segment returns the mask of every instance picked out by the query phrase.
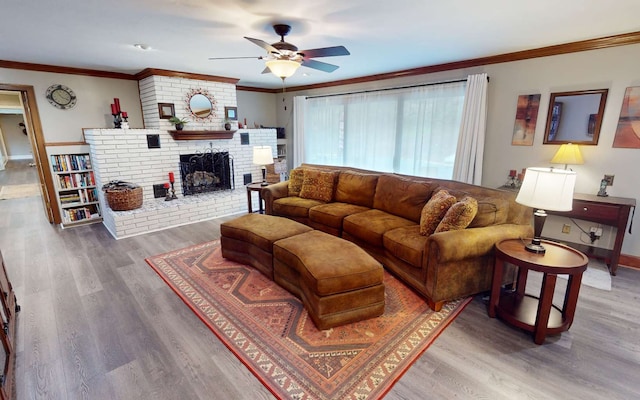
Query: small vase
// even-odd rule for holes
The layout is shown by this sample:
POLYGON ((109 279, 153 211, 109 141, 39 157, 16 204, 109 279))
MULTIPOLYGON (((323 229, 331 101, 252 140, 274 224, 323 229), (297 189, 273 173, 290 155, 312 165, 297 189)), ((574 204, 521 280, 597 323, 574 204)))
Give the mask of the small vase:
POLYGON ((175 126, 176 130, 180 131, 183 130, 184 124, 180 123, 179 124, 175 124, 175 126))
POLYGON ((231 130, 231 124, 227 122, 224 126, 225 130, 231 130))

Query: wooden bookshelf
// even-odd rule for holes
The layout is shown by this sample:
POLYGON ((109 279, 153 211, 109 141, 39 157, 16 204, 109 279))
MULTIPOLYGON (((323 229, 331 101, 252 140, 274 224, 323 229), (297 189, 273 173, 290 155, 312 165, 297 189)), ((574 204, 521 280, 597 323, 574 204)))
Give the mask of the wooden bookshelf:
POLYGON ((86 153, 76 154, 51 154, 51 166, 58 205, 62 216, 62 227, 68 227, 76 225, 102 221, 101 213, 94 173, 90 155, 86 153))

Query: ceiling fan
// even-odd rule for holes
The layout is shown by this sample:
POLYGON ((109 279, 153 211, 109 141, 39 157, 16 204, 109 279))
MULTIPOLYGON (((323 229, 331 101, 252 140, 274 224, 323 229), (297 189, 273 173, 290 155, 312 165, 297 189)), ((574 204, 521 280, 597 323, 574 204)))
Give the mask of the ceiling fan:
POLYGON ((275 24, 273 27, 276 34, 280 36, 280 41, 272 44, 270 44, 260 39, 245 37, 248 40, 267 51, 267 56, 251 57, 213 57, 208 59, 213 60, 256 58, 261 60, 265 60, 266 67, 262 73, 272 73, 282 79, 292 76, 300 65, 310 68, 330 73, 340 68, 336 65, 314 60, 312 58, 350 55, 349 51, 343 46, 338 46, 312 49, 299 51, 297 46, 285 41, 284 37, 290 33, 291 29, 291 25, 281 24, 275 24))

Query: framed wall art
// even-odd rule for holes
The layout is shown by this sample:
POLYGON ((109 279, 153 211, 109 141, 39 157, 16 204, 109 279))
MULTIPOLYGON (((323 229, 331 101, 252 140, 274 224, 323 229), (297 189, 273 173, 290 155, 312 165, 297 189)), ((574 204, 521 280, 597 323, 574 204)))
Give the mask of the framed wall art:
POLYGON ((175 111, 174 104, 172 103, 158 103, 158 105, 159 115, 160 119, 169 119, 173 116, 175 115, 175 111))
POLYGON ((237 121, 238 119, 237 111, 237 107, 225 107, 225 119, 228 120, 233 121, 237 121))
POLYGON ((619 119, 612 147, 617 148, 640 148, 640 86, 626 88, 619 119))
POLYGON ((512 145, 532 146, 536 126, 541 94, 531 94, 529 95, 522 95, 518 96, 516 115, 512 139, 512 145))

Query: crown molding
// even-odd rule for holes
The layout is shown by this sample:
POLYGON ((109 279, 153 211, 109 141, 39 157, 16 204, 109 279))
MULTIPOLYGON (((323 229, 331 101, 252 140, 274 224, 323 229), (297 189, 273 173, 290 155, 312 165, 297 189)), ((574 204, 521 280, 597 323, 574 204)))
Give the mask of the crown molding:
POLYGON ((118 79, 132 80, 136 80, 135 76, 130 74, 97 70, 80 68, 69 67, 41 64, 18 62, 12 61, 0 60, 0 68, 18 69, 23 70, 66 74, 118 79))
POLYGON ((203 74, 199 74, 184 72, 168 70, 152 68, 147 68, 134 75, 135 79, 141 80, 150 76, 158 76, 175 77, 188 79, 201 80, 212 81, 224 83, 236 84, 240 79, 233 78, 216 76, 203 74))
POLYGON ((640 31, 562 44, 515 52, 466 60, 391 72, 317 84, 289 87, 288 90, 293 91, 306 90, 361 83, 413 76, 474 67, 551 56, 629 45, 640 43, 640 31))
MULTIPOLYGON (((441 64, 397 71, 323 83, 290 87, 286 90, 293 91, 307 90, 391 79, 481 66, 544 57, 636 44, 640 43, 640 31, 628 33, 556 45, 533 49, 441 64)), ((89 76, 131 80, 140 80, 153 75, 176 77, 236 84, 240 79, 151 68, 147 68, 135 74, 129 74, 96 70, 0 60, 0 68, 6 68, 89 76)), ((267 93, 279 93, 282 89, 273 89, 243 86, 236 86, 237 90, 267 93)))

